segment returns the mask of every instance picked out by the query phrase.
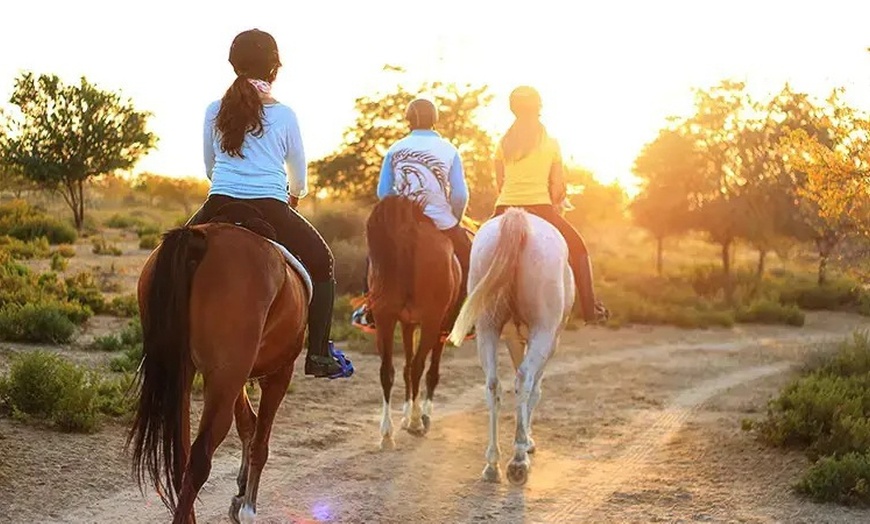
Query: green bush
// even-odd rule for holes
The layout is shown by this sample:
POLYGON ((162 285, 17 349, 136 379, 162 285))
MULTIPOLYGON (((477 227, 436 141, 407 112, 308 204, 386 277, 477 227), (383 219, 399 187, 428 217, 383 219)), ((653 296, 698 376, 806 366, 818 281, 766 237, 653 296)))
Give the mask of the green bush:
POLYGON ((114 244, 109 243, 105 238, 101 237, 92 239, 92 252, 97 255, 121 256, 124 253, 114 244))
POLYGON ((0 251, 0 338, 17 341, 65 343, 70 340, 76 328, 103 308, 103 298, 98 289, 94 289, 92 280, 87 273, 61 281, 55 273, 37 274, 14 260, 7 253, 0 251))
POLYGON ((57 251, 52 253, 50 260, 50 267, 53 272, 61 272, 66 270, 69 264, 68 259, 63 257, 62 254, 57 251))
POLYGON ((92 273, 88 272, 80 272, 75 275, 65 280, 66 290, 68 299, 79 303, 88 307, 95 313, 102 313, 105 309, 105 300, 99 285, 92 273))
POLYGON ((69 224, 49 215, 42 211, 21 200, 17 200, 0 206, 0 235, 7 235, 23 241, 35 240, 45 236, 50 244, 74 243, 77 237, 75 229, 69 224))
POLYGON ((141 218, 128 215, 114 214, 103 223, 107 227, 117 229, 128 229, 138 227, 142 225, 143 221, 141 218))
POLYGON ((158 224, 150 223, 142 223, 137 229, 137 234, 140 239, 146 236, 158 236, 162 233, 162 228, 158 224))
POLYGON ((50 252, 50 246, 46 237, 41 237, 34 239, 25 241, 9 236, 2 236, 0 239, 0 248, 10 254, 13 258, 20 259, 26 259, 45 258, 49 256, 50 252))
POLYGON ((870 336, 865 332, 858 332, 838 346, 833 354, 822 356, 818 353, 813 355, 811 365, 804 367, 803 374, 786 386, 777 397, 770 401, 766 417, 759 422, 750 425, 761 441, 771 446, 803 449, 815 463, 798 485, 798 491, 818 501, 831 501, 851 504, 870 502, 870 462, 867 454, 870 449, 870 336))
POLYGON ((140 237, 139 242, 139 249, 151 250, 155 249, 158 245, 160 241, 159 235, 155 234, 147 234, 140 237))
POLYGON ((809 497, 816 502, 832 502, 847 505, 870 506, 870 452, 862 453, 849 453, 839 457, 824 457, 814 464, 810 468, 796 486, 797 491, 809 497))
POLYGON ((800 327, 804 325, 805 321, 805 315, 798 307, 792 304, 785 305, 768 299, 759 299, 752 302, 747 306, 739 308, 736 313, 736 321, 742 323, 779 324, 791 325, 800 327))
POLYGON ((2 381, 4 385, 0 391, 0 399, 18 418, 49 421, 58 430, 70 432, 93 432, 98 428, 101 415, 117 416, 128 412, 132 405, 123 385, 130 383, 128 377, 104 379, 94 372, 73 364, 54 353, 41 351, 18 354, 13 359, 9 373, 2 381))
POLYGON ((123 372, 132 372, 137 369, 141 361, 143 354, 143 346, 142 348, 143 336, 142 327, 138 317, 129 322, 127 326, 119 333, 115 335, 110 335, 115 339, 111 343, 113 349, 121 350, 121 354, 110 361, 110 369, 114 371, 123 372))
POLYGON ((128 294, 114 297, 105 308, 105 312, 114 316, 126 318, 134 317, 139 314, 138 297, 134 294, 128 294))
POLYGON ((72 258, 76 255, 76 251, 73 245, 66 244, 62 244, 57 247, 55 253, 59 254, 62 257, 67 259, 72 258))

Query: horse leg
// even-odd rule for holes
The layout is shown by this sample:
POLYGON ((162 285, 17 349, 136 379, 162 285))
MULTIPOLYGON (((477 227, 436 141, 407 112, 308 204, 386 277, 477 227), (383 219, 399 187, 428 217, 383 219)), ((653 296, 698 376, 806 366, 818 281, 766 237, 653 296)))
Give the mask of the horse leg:
MULTIPOLYGON (((530 393, 528 406, 527 419, 527 438, 528 446, 527 453, 534 454, 536 450, 536 445, 532 435, 532 426, 533 413, 537 406, 541 396, 543 375, 543 369, 538 374, 530 393)), ((554 339, 551 350, 549 354, 552 355, 559 343, 559 336, 557 335, 554 339)))
POLYGON ((508 466, 507 475, 510 482, 515 485, 522 485, 527 482, 530 465, 530 460, 528 454, 531 444, 529 431, 531 411, 530 406, 534 390, 539 383, 545 365, 551 353, 555 343, 556 334, 549 330, 537 329, 530 334, 529 341, 529 349, 523 362, 517 372, 515 386, 517 398, 516 424, 516 431, 513 458, 508 466))
POLYGON ((440 380, 440 362, 445 344, 439 341, 432 350, 430 361, 429 368, 426 374, 426 388, 427 386, 426 397, 422 404, 422 421, 426 431, 428 431, 431 425, 431 420, 433 409, 433 402, 434 392, 440 380))
POLYGON ((437 319, 437 321, 430 324, 424 323, 421 328, 421 332, 420 343, 412 359, 411 372, 411 406, 410 421, 407 430, 414 435, 421 436, 426 433, 426 428, 422 419, 423 412, 421 404, 420 385, 428 354, 433 347, 439 343, 440 333, 441 319, 437 319))
POLYGON ((224 377, 205 375, 204 379, 205 401, 197 436, 192 445, 188 464, 183 477, 178 504, 174 515, 173 524, 183 524, 194 521, 193 508, 196 497, 210 473, 213 454, 228 433, 233 421, 233 407, 240 391, 244 386, 244 377, 231 383, 224 377))
MULTIPOLYGON (((519 370, 525 356, 526 350, 526 345, 521 336, 515 323, 509 323, 504 326, 503 335, 504 339, 508 348, 512 363, 515 372, 519 370)), ((535 450, 535 444, 529 435, 529 446, 528 453, 532 454, 535 450)))
POLYGON ((486 386, 485 391, 487 405, 489 409, 489 441, 485 456, 487 463, 482 474, 484 480, 490 482, 499 482, 501 477, 499 462, 501 453, 498 441, 498 419, 501 400, 501 389, 497 369, 497 354, 499 339, 499 330, 491 326, 478 326, 477 335, 478 356, 485 376, 486 386))
POLYGON ((250 462, 251 443, 254 435, 257 417, 251 405, 245 388, 243 387, 235 403, 235 416, 237 431, 241 441, 242 455, 239 471, 237 478, 238 494, 233 498, 229 512, 230 520, 239 524, 238 515, 243 503, 246 491, 250 462))
POLYGON ((417 326, 413 324, 406 324, 402 323, 402 334, 405 359, 404 358, 403 376, 405 388, 405 398, 403 406, 403 416, 401 424, 402 429, 407 429, 410 423, 411 397, 411 371, 413 358, 415 351, 415 336, 417 332, 417 326))
POLYGON ((262 471, 268 459, 270 436, 275 416, 286 394, 293 372, 294 366, 290 365, 278 371, 259 380, 261 395, 256 422, 256 426, 250 449, 250 463, 243 505, 239 512, 239 521, 244 524, 253 524, 256 516, 256 506, 259 484, 262 471))
POLYGON ((393 317, 389 318, 378 314, 378 326, 376 331, 377 345, 381 360, 380 373, 380 378, 383 394, 382 421, 380 427, 381 440, 380 449, 392 449, 396 446, 393 437, 393 426, 391 412, 391 391, 393 386, 395 372, 393 364, 393 334, 397 320, 393 317))

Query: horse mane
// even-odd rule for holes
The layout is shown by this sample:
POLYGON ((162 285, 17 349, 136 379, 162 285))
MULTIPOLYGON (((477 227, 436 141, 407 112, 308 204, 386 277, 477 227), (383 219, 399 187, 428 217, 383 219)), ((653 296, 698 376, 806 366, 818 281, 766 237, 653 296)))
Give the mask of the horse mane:
POLYGON ((397 195, 390 195, 378 202, 374 207, 366 223, 366 235, 372 274, 372 281, 370 299, 371 305, 383 300, 394 300, 400 305, 413 301, 417 237, 422 225, 429 223, 434 229, 434 223, 424 213, 425 201, 421 199, 413 199, 397 195))

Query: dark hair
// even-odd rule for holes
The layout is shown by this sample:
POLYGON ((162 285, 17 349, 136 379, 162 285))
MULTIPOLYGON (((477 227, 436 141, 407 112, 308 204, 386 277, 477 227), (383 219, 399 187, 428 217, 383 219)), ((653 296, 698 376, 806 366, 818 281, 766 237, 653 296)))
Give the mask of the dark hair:
POLYGON ((255 136, 261 136, 263 132, 264 107, 258 92, 248 79, 257 79, 273 83, 281 65, 276 42, 270 34, 255 28, 238 34, 233 41, 229 54, 229 61, 232 65, 237 77, 223 96, 216 119, 216 128, 221 138, 221 150, 232 156, 243 158, 241 151, 245 136, 249 132, 255 136))
POLYGON ((406 117, 412 129, 430 129, 434 127, 438 120, 438 110, 434 103, 430 100, 423 98, 417 98, 410 103, 406 110, 406 117))

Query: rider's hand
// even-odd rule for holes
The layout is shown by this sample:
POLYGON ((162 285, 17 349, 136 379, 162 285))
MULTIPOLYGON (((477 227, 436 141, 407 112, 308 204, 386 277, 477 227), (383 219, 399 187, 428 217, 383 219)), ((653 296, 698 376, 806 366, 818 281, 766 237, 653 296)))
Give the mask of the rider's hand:
POLYGON ((291 208, 296 209, 298 205, 299 200, 298 197, 292 196, 294 195, 289 195, 288 200, 288 204, 291 208))

